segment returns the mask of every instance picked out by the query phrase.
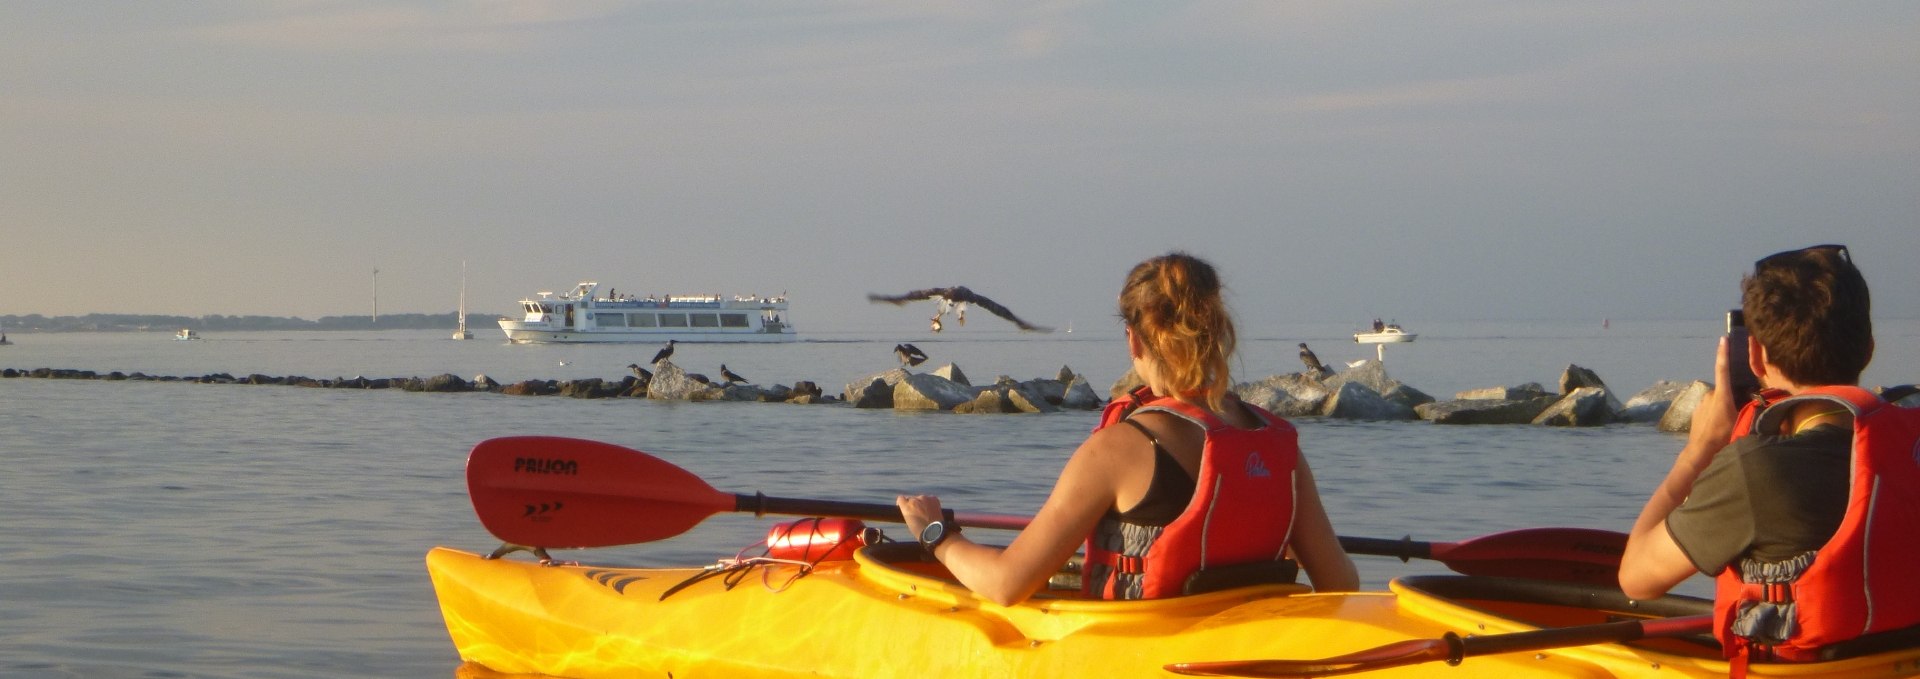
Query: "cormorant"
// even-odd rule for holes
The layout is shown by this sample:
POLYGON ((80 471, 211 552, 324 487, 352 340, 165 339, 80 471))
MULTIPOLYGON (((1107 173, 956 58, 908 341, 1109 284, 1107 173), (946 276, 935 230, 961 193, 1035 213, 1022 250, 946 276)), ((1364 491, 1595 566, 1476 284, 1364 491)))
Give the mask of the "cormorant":
POLYGON ((720 373, 723 379, 730 385, 737 382, 742 383, 751 383, 747 379, 731 371, 723 364, 720 365, 720 373))
POLYGON ((894 352, 903 367, 909 367, 916 366, 927 360, 928 356, 914 345, 905 343, 894 346, 894 352))
POLYGON ((632 370, 637 377, 643 381, 650 381, 654 375, 651 372, 642 367, 637 364, 630 364, 628 367, 632 370))
POLYGON ((1306 343, 1303 342, 1298 345, 1300 349, 1299 353, 1299 357, 1303 364, 1311 371, 1317 374, 1327 374, 1333 371, 1326 367, 1308 347, 1306 343))
POLYGON ((1004 306, 972 291, 963 285, 953 287, 920 289, 896 296, 868 294, 869 302, 884 302, 900 305, 910 301, 938 298, 936 313, 930 320, 932 332, 940 332, 943 326, 942 319, 949 310, 955 313, 957 322, 965 326, 964 313, 968 304, 975 304, 1011 322, 1024 331, 1051 332, 1051 328, 1033 325, 1019 318, 1004 306))
POLYGON ((662 361, 667 359, 674 353, 677 340, 670 339, 667 345, 656 354, 651 361, 649 365, 656 365, 662 361))

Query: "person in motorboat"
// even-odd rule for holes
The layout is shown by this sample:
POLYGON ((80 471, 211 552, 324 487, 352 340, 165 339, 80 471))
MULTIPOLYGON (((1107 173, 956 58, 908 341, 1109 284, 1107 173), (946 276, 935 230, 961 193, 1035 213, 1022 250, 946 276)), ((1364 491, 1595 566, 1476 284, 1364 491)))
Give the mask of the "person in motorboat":
POLYGON ((1108 406, 1100 426, 1071 454, 1050 495, 1028 526, 1005 549, 976 543, 945 522, 938 497, 906 494, 896 498, 910 532, 967 588, 1002 605, 1021 602, 1040 590, 1084 542, 1088 550, 1082 578, 1086 596, 1111 599, 1157 598, 1204 591, 1212 581, 1225 585, 1292 579, 1295 559, 1319 591, 1352 591, 1360 585, 1356 569, 1339 544, 1291 424, 1230 394, 1229 360, 1235 347, 1235 328, 1221 295, 1222 284, 1210 263, 1176 251, 1138 264, 1128 275, 1118 302, 1133 368, 1145 386, 1108 406))
POLYGON ((1750 660, 1813 661, 1821 648, 1873 633, 1920 625, 1920 579, 1913 578, 1920 542, 1912 539, 1920 509, 1920 465, 1912 458, 1920 425, 1920 410, 1897 407, 1856 386, 1874 351, 1868 286, 1844 246, 1830 245, 1780 253, 1759 260, 1740 285, 1748 340, 1722 339, 1715 358, 1715 388, 1694 410, 1688 442, 1632 528, 1619 573, 1622 590, 1633 598, 1656 598, 1696 572, 1716 576, 1715 633, 1737 669, 1750 660), (1761 391, 1747 406, 1737 408, 1734 375, 1743 363, 1757 378, 1761 391))

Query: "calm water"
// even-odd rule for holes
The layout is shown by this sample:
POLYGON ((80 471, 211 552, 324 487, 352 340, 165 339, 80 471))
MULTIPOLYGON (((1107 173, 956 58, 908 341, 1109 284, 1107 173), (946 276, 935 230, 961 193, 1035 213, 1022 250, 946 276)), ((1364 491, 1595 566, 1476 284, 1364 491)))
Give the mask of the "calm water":
MULTIPOLYGON (((462 479, 465 451, 487 437, 535 433, 605 440, 661 455, 727 492, 884 502, 900 490, 935 491, 959 509, 1006 513, 1033 512, 1065 456, 1094 422, 1093 413, 979 417, 769 404, 675 403, 162 383, 0 379, 0 517, 0 677, 447 677, 458 667, 420 559, 436 543, 483 551, 496 545, 472 516, 462 479)), ((1576 430, 1307 420, 1297 424, 1340 533, 1454 541, 1505 529, 1549 525, 1625 529, 1681 442, 1642 425, 1576 430)), ((652 346, 508 346, 491 339, 449 342, 440 331, 369 333, 237 333, 185 344, 154 334, 10 335, 18 344, 0 348, 0 367, 47 367, 185 375, 219 372, 323 377, 487 374, 503 382, 534 378, 619 377, 654 351, 652 346)), ((1415 345, 1389 348, 1390 373, 1442 398, 1464 388, 1535 381, 1552 384, 1568 362, 1596 369, 1623 397, 1659 379, 1704 378, 1713 324, 1615 322, 1610 329, 1560 323, 1407 324, 1424 335, 1415 345)), ((977 381, 1054 375, 1063 364, 1088 375, 1101 391, 1125 370, 1123 343, 1113 337, 1011 335, 969 331, 916 342, 939 362, 955 361, 977 381)), ((720 362, 759 382, 817 381, 829 389, 891 366, 892 336, 838 335, 786 346, 682 345, 676 363, 715 375, 720 362)), ((704 564, 764 536, 766 520, 721 515, 673 541, 566 556, 633 565, 704 564)), ((1330 325, 1243 340, 1242 378, 1297 371, 1293 343, 1307 340, 1330 365, 1371 355, 1330 325)), ((1882 321, 1870 385, 1920 380, 1920 323, 1882 321)), ((1435 565, 1363 556, 1357 560, 1370 587, 1407 572, 1440 572, 1435 565)))

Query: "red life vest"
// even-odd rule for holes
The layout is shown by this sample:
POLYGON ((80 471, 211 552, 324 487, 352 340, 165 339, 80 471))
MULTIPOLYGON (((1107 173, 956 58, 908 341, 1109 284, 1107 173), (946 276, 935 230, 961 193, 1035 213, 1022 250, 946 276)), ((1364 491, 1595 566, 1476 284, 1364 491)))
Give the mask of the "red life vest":
POLYGON ((1716 577, 1715 633, 1727 655, 1742 669, 1747 658, 1810 661, 1823 646, 1872 633, 1920 625, 1920 542, 1912 536, 1920 526, 1920 410, 1891 405, 1866 390, 1852 386, 1828 386, 1767 403, 1785 392, 1765 394, 1742 410, 1733 437, 1777 431, 1795 406, 1812 399, 1837 403, 1854 414, 1849 495, 1846 511, 1836 534, 1813 554, 1810 563, 1797 559, 1762 569, 1731 564, 1716 577))
POLYGON ((1087 543, 1082 592, 1090 597, 1154 599, 1179 595, 1189 576, 1204 569, 1284 559, 1294 517, 1296 473, 1299 455, 1296 430, 1286 421, 1259 408, 1247 407, 1265 422, 1263 427, 1252 430, 1235 428, 1203 408, 1169 397, 1153 398, 1139 391, 1130 399, 1117 399, 1105 410, 1099 430, 1142 410, 1166 412, 1200 425, 1206 430, 1193 498, 1179 516, 1159 531, 1122 523, 1111 513, 1102 519, 1087 543), (1131 536, 1121 539, 1122 525, 1131 536))

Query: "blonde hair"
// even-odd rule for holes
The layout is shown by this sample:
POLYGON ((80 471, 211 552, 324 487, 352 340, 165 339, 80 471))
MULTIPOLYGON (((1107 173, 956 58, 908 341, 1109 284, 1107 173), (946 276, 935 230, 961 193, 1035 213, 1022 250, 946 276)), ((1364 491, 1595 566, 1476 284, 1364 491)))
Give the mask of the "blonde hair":
POLYGON ((1213 411, 1222 411, 1230 379, 1229 358, 1236 348, 1235 327, 1221 295, 1223 287, 1214 268, 1202 259, 1177 251, 1141 262, 1129 272, 1119 299, 1120 315, 1129 328, 1140 337, 1159 365, 1160 376, 1177 399, 1202 402, 1213 411))

